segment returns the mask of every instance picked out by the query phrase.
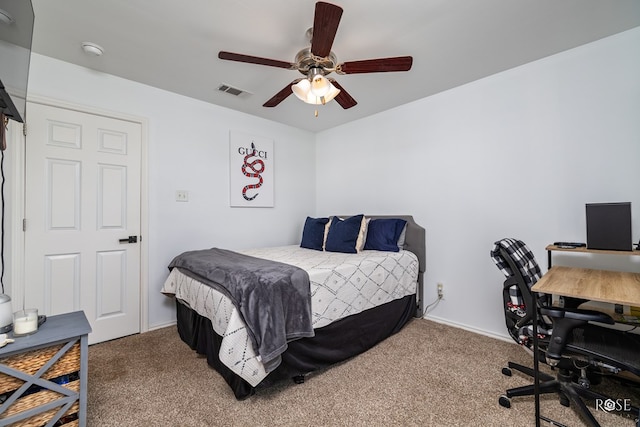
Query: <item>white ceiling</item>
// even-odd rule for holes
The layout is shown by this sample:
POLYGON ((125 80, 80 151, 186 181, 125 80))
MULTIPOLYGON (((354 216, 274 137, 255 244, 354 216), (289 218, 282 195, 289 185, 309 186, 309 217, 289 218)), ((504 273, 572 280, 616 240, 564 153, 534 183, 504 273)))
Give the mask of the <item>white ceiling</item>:
POLYGON ((413 55, 413 68, 408 72, 344 75, 331 74, 358 102, 357 106, 345 111, 334 101, 318 108, 318 117, 314 117, 315 107, 303 103, 292 95, 275 108, 264 108, 262 104, 300 75, 297 71, 221 60, 216 57, 220 50, 292 62, 297 52, 309 44, 304 34, 313 22, 314 0, 32 0, 35 14, 34 52, 201 100, 315 132, 398 106, 528 62, 536 60, 640 25, 640 0, 348 0, 335 0, 344 10, 332 50, 340 62, 395 56, 413 55), (82 41, 96 42, 106 50, 102 57, 92 57, 81 52, 82 41), (221 82, 251 92, 249 97, 236 97, 216 90, 221 82))

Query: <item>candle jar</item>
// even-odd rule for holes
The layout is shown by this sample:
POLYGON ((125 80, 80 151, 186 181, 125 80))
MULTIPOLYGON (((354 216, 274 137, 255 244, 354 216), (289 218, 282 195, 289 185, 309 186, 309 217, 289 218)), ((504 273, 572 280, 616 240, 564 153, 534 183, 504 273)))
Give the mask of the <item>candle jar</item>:
POLYGON ((13 336, 23 336, 31 334, 37 332, 38 326, 38 309, 26 309, 15 312, 13 318, 13 336))

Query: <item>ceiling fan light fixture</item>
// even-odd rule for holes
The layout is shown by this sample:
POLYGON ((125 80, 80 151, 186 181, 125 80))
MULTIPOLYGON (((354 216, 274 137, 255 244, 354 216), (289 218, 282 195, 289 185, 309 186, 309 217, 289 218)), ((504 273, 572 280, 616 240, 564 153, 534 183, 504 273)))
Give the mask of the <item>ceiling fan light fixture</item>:
POLYGON ((312 77, 311 82, 311 91, 315 96, 320 97, 324 97, 329 92, 331 84, 323 75, 317 74, 312 77))
POLYGON ((328 84, 326 92, 324 95, 317 95, 313 93, 312 84, 309 79, 303 79, 291 86, 293 93, 302 101, 308 104, 317 105, 323 105, 332 100, 340 93, 340 90, 335 87, 330 81, 325 78, 328 84))
POLYGON ((309 79, 302 79, 297 83, 292 85, 291 88, 294 94, 302 101, 307 102, 307 96, 310 92, 311 85, 309 79))
POLYGON ((307 78, 301 80, 297 79, 283 88, 263 104, 264 107, 275 107, 293 93, 302 101, 309 104, 324 104, 337 97, 337 103, 345 110, 357 106, 357 101, 336 81, 325 77, 334 72, 341 75, 346 74, 380 73, 385 72, 410 71, 414 59, 410 56, 404 56, 370 59, 338 63, 337 57, 331 50, 336 35, 343 11, 342 7, 323 1, 317 1, 315 7, 313 27, 306 32, 311 46, 302 49, 296 54, 294 62, 290 62, 243 54, 224 51, 219 51, 218 58, 224 60, 261 65, 298 71, 307 78))
POLYGON ((324 97, 328 92, 330 88, 330 82, 324 77, 324 73, 322 69, 318 67, 311 67, 308 72, 308 79, 310 82, 310 89, 313 94, 317 97, 324 97))
POLYGON ((308 72, 308 76, 291 86, 292 91, 299 99, 306 103, 314 105, 323 105, 335 98, 340 92, 324 75, 322 69, 318 67, 312 67, 308 72))
POLYGON ((324 103, 328 102, 334 99, 340 92, 340 90, 335 87, 332 83, 327 80, 328 84, 329 84, 329 88, 327 92, 323 98, 324 98, 324 103))

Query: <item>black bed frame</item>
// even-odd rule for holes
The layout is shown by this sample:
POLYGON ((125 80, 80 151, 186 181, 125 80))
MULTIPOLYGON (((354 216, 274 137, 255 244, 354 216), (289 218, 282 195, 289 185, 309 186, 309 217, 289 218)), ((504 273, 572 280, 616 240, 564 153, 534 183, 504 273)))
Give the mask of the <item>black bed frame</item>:
POLYGON ((401 218, 407 220, 407 230, 404 248, 416 254, 420 263, 417 294, 408 296, 339 320, 321 328, 315 329, 315 337, 299 339, 288 343, 288 348, 282 355, 282 363, 255 388, 233 372, 220 361, 218 355, 222 339, 214 330, 209 319, 200 315, 182 302, 176 300, 177 320, 178 331, 181 339, 199 354, 206 355, 208 364, 219 372, 232 389, 236 398, 240 400, 248 398, 261 388, 267 387, 281 380, 291 378, 298 383, 303 382, 305 375, 345 360, 362 353, 402 329, 406 323, 414 317, 423 317, 421 298, 425 265, 425 230, 415 222, 411 216, 401 215, 371 216, 367 218, 401 218))

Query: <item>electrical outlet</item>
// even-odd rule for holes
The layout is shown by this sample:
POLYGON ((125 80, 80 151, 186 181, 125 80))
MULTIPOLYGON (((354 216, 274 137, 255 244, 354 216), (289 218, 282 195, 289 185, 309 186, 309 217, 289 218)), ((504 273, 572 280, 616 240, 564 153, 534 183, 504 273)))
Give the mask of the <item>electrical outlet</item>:
POLYGON ((443 285, 442 283, 438 283, 437 286, 437 291, 438 299, 443 299, 443 285))
POLYGON ((176 201, 181 202, 188 202, 189 198, 189 196, 188 191, 184 190, 177 190, 176 193, 176 201))

